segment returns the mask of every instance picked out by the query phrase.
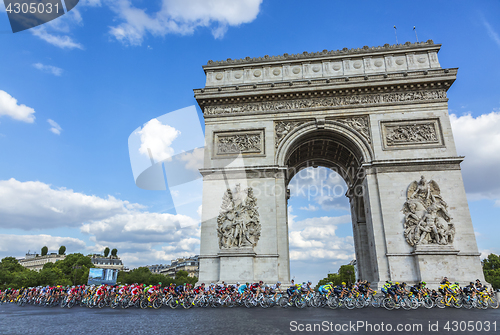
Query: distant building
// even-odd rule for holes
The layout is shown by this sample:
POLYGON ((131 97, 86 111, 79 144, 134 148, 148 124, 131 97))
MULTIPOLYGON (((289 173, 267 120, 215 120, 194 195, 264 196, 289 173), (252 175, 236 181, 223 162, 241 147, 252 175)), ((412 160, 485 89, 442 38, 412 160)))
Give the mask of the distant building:
POLYGON ((199 277, 199 263, 198 254, 197 256, 180 258, 171 261, 171 265, 159 271, 159 273, 166 275, 170 277, 175 278, 177 272, 184 271, 188 272, 189 277, 199 277))
POLYGON ((155 265, 149 265, 145 266, 150 270, 150 272, 154 274, 161 273, 161 271, 165 270, 171 266, 169 265, 162 264, 159 264, 155 265))
POLYGON ((25 256, 25 258, 18 259, 19 263, 24 267, 30 270, 40 271, 46 263, 55 263, 65 259, 66 255, 59 255, 55 253, 48 254, 44 256, 41 256, 37 254, 31 254, 28 252, 25 256))
POLYGON ((124 266, 121 259, 118 257, 113 256, 105 257, 101 255, 97 254, 94 254, 89 256, 91 260, 92 264, 94 264, 94 266, 98 268, 109 269, 124 270, 124 266))

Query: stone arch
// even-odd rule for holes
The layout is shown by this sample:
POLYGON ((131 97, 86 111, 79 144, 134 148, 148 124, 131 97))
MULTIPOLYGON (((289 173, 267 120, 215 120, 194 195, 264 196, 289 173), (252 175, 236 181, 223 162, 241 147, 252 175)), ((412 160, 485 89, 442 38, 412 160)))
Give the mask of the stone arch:
MULTIPOLYGON (((276 151, 275 160, 275 164, 279 166, 286 166, 290 163, 291 155, 305 143, 318 142, 325 142, 335 143, 343 149, 347 153, 342 157, 338 157, 339 159, 324 157, 320 159, 316 158, 311 158, 320 165, 328 164, 329 167, 333 166, 345 171, 352 167, 356 170, 360 168, 363 164, 371 162, 373 158, 373 152, 371 147, 366 138, 348 126, 340 122, 328 120, 320 129, 315 121, 307 122, 295 128, 282 139, 276 151)), ((295 161, 294 167, 291 167, 287 176, 287 181, 291 180, 297 171, 305 167, 304 164, 308 163, 306 159, 302 161, 295 161)), ((346 181, 352 184, 355 180, 351 180, 346 181)), ((345 176, 349 175, 346 172, 345 176)))
POLYGON ((374 244, 373 230, 369 216, 365 208, 363 191, 359 192, 354 190, 357 185, 363 187, 364 173, 359 173, 365 163, 370 163, 373 158, 373 152, 368 140, 355 130, 338 121, 326 121, 320 128, 315 121, 309 121, 295 128, 283 138, 276 152, 276 164, 281 167, 286 167, 285 186, 287 187, 292 178, 301 170, 308 167, 324 166, 336 171, 343 178, 350 189, 347 193, 351 209, 351 213, 354 244, 357 262, 358 276, 373 281, 378 281, 378 272, 371 270, 374 252, 368 246, 374 244))

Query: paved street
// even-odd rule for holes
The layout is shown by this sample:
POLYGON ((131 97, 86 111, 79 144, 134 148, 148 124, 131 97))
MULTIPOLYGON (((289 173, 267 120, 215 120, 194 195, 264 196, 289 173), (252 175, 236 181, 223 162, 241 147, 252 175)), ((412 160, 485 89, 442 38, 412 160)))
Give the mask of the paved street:
POLYGON ((287 334, 294 333, 307 334, 311 333, 338 334, 376 334, 397 333, 398 324, 412 331, 400 331, 404 334, 470 334, 487 333, 496 334, 500 333, 500 310, 491 310, 439 309, 408 311, 401 310, 387 311, 383 309, 337 310, 308 308, 301 310, 294 308, 285 309, 277 308, 268 309, 254 308, 250 309, 242 308, 209 308, 203 309, 199 308, 187 310, 163 308, 158 310, 122 309, 113 310, 109 308, 99 309, 78 308, 64 309, 59 308, 21 307, 14 305, 0 305, 0 334, 132 334, 235 334, 287 334), (438 331, 429 331, 429 322, 434 325, 438 322, 438 331), (317 332, 307 331, 307 323, 313 328, 315 323, 317 332), (474 326, 474 331, 460 331, 460 327, 466 328, 474 326), (487 326, 486 320, 490 322, 490 332, 485 332, 487 326), (457 321, 456 326, 458 331, 453 331, 453 321, 457 321), (449 320, 449 332, 444 327, 449 320), (371 324, 372 329, 366 327, 367 323, 371 324), (493 329, 495 320, 497 330, 493 329), (481 325, 483 330, 477 331, 481 325), (467 321, 473 321, 468 326, 467 321), (361 328, 361 322, 365 323, 361 328))

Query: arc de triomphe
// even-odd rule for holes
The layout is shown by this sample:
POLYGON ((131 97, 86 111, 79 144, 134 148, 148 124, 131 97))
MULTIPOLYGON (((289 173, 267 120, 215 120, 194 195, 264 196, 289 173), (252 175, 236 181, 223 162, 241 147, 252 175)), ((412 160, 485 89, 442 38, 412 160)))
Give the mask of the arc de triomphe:
POLYGON ((436 283, 445 275, 454 281, 466 282, 483 276, 460 169, 463 157, 457 156, 448 113, 447 91, 456 79, 457 68, 442 69, 438 60, 439 43, 425 42, 320 52, 210 62, 203 67, 206 74, 206 87, 193 91, 205 118, 205 151, 203 175, 203 193, 199 280, 205 282, 225 281, 230 282, 243 281, 288 282, 290 278, 287 214, 288 183, 300 169, 309 166, 324 166, 338 170, 348 184, 358 276, 379 285, 387 280, 436 283))

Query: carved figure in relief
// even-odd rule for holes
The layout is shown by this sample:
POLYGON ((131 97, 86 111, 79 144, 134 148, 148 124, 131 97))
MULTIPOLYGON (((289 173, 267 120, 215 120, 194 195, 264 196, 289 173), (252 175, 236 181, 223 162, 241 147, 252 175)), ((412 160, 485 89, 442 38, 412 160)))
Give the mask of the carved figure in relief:
POLYGON ((260 237, 261 225, 259 221, 259 214, 256 205, 256 200, 251 187, 241 191, 240 184, 237 184, 234 191, 228 188, 223 197, 220 213, 217 219, 218 224, 217 229, 219 240, 219 248, 224 249, 231 248, 252 247, 256 246, 260 237))
POLYGON ((427 123, 423 124, 402 125, 396 126, 388 126, 388 133, 386 136, 386 141, 388 145, 393 145, 401 143, 433 143, 438 142, 435 125, 432 123, 427 123))
POLYGON ((412 246, 419 244, 434 244, 445 245, 452 244, 455 236, 455 227, 447 210, 448 206, 441 196, 438 184, 434 180, 427 181, 423 175, 420 180, 412 182, 409 186, 407 192, 407 199, 403 207, 403 211, 405 216, 404 227, 404 235, 407 242, 412 246))
POLYGON ((277 101, 272 101, 253 103, 207 106, 204 109, 204 114, 209 115, 239 113, 262 111, 271 111, 289 109, 298 109, 320 107, 330 107, 363 104, 368 104, 389 103, 420 100, 424 100, 441 99, 446 98, 446 90, 437 90, 433 91, 398 92, 383 94, 368 94, 322 98, 300 99, 277 101))

